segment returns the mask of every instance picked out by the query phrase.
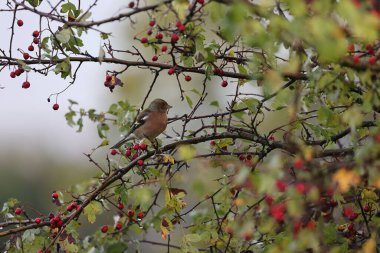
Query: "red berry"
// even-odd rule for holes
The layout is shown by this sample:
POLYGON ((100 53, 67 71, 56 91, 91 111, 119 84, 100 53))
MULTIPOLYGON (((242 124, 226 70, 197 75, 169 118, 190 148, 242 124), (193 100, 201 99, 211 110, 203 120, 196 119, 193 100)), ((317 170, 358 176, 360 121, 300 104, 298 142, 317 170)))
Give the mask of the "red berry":
POLYGON ((283 222, 285 217, 284 218, 285 214, 286 208, 285 204, 281 203, 279 204, 273 205, 270 210, 271 216, 278 222, 283 222))
POLYGON ((376 56, 371 56, 369 59, 369 64, 373 65, 376 64, 377 59, 376 56))
POLYGON ((17 19, 17 24, 19 27, 23 26, 24 23, 23 20, 19 19, 18 21, 17 19))
POLYGON ((120 202, 117 204, 117 208, 121 210, 124 208, 124 204, 120 202))
POLYGON ((242 238, 243 236, 243 240, 248 241, 250 241, 252 238, 252 234, 249 232, 245 232, 244 234, 243 232, 242 238))
POLYGON ((161 33, 157 33, 156 35, 156 39, 161 40, 163 38, 163 34, 161 33))
POLYGON ((139 143, 139 148, 142 150, 146 150, 147 149, 147 145, 143 143, 141 143, 140 145, 139 143))
POLYGON ((39 38, 34 38, 33 41, 34 44, 39 44, 39 38))
POLYGON ((377 134, 374 139, 376 139, 374 140, 378 143, 380 143, 380 134, 377 134))
POLYGON ((131 153, 131 150, 127 149, 125 152, 125 156, 127 156, 127 157, 131 155, 132 151, 131 153))
POLYGON ((152 29, 148 29, 147 34, 147 35, 151 36, 149 35, 152 35, 153 32, 152 29))
POLYGON ((246 158, 242 153, 240 156, 239 154, 239 159, 240 161, 244 161, 246 158))
POLYGON ((293 164, 294 168, 298 169, 302 169, 304 166, 304 161, 301 159, 296 159, 293 164))
POLYGON ((74 207, 70 204, 67 208, 66 210, 69 212, 71 212, 72 211, 74 207))
POLYGON ((113 81, 112 80, 112 76, 108 75, 106 77, 106 81, 109 82, 113 81))
POLYGON ((164 45, 161 47, 161 51, 164 52, 166 52, 168 48, 166 47, 168 46, 164 45))
POLYGON ((174 33, 171 35, 171 41, 173 42, 177 42, 179 39, 178 35, 174 33))
POLYGON ((35 30, 32 34, 32 36, 36 38, 39 37, 39 31, 35 30))
POLYGON ((142 160, 138 160, 137 162, 138 166, 142 166, 144 163, 144 161, 142 160))
POLYGON ((52 110, 58 110, 59 108, 59 104, 55 103, 52 108, 54 109, 52 110))
POLYGON ((168 73, 170 75, 171 75, 175 73, 175 69, 173 68, 169 68, 168 73))
POLYGON ((338 203, 336 202, 338 201, 336 201, 332 199, 331 199, 329 204, 330 204, 331 207, 336 207, 338 203))
POLYGON ((369 212, 370 211, 370 207, 367 203, 363 208, 364 212, 369 212))
POLYGON ((211 146, 215 146, 216 144, 215 140, 211 140, 210 143, 211 146))
POLYGON ((204 0, 197 0, 198 3, 202 5, 204 4, 204 0))
POLYGON ((101 232, 103 233, 107 233, 108 229, 108 227, 109 226, 105 225, 101 227, 101 232))
POLYGON ((140 39, 141 43, 145 44, 148 43, 148 39, 145 37, 144 37, 140 39))
POLYGON ((351 53, 355 51, 355 45, 351 43, 349 45, 348 43, 347 50, 347 51, 351 53))
POLYGON ((370 55, 374 55, 375 53, 375 51, 372 45, 371 44, 367 44, 369 45, 366 45, 366 49, 370 55))
POLYGON ((149 26, 153 27, 156 23, 155 20, 151 20, 149 23, 149 26))
POLYGON ((59 196, 57 192, 53 192, 51 196, 53 197, 51 198, 57 199, 59 196))
POLYGON ((181 32, 185 31, 186 27, 185 26, 181 24, 178 28, 180 32, 181 32))
POLYGON ((24 54, 23 52, 23 58, 26 60, 30 58, 30 55, 29 54, 25 52, 24 54))
POLYGON ((302 194, 306 193, 307 189, 305 184, 301 182, 297 182, 295 185, 295 187, 296 191, 300 193, 301 194, 302 194))
POLYGON ((27 89, 30 87, 30 82, 27 81, 23 82, 22 87, 22 88, 27 89))
POLYGON ((23 211, 22 209, 18 207, 18 208, 15 209, 15 213, 16 215, 20 215, 23 211))
POLYGON ((285 192, 287 188, 287 186, 288 186, 286 182, 282 180, 277 180, 276 182, 276 186, 279 191, 281 192, 285 192))
POLYGON ((139 144, 135 144, 133 147, 134 150, 138 150, 140 146, 139 144))
POLYGON ((269 207, 270 206, 271 206, 273 202, 273 197, 270 195, 266 195, 265 197, 265 201, 269 207))
POLYGON ((131 217, 130 218, 134 216, 135 212, 132 210, 128 210, 127 215, 129 216, 127 217, 131 217))
POLYGON ((17 75, 15 76, 20 76, 22 74, 22 70, 21 69, 17 69, 13 72, 17 75))
POLYGON ((352 220, 356 220, 356 218, 357 218, 359 214, 355 212, 356 213, 353 213, 350 217, 349 215, 349 220, 354 221, 352 220))
POLYGON ((116 155, 117 154, 117 150, 113 149, 111 151, 111 155, 116 155))
POLYGON ((57 227, 59 228, 63 226, 63 221, 61 220, 60 219, 57 223, 57 227))
POLYGON ((144 217, 144 213, 143 212, 139 212, 137 215, 138 218, 141 219, 144 217))
POLYGON ((222 87, 227 87, 228 86, 228 82, 225 80, 223 80, 221 84, 222 87))
POLYGON ((221 76, 225 73, 224 72, 223 70, 219 68, 215 68, 213 71, 214 74, 217 75, 221 76))
POLYGON ((248 160, 252 160, 252 155, 250 154, 248 154, 246 158, 248 160))
POLYGON ((355 224, 351 223, 347 226, 347 228, 349 231, 353 231, 354 229, 354 225, 355 224))
POLYGON ((153 60, 154 62, 158 60, 158 56, 154 55, 152 58, 152 62, 153 60))
POLYGON ((121 223, 117 223, 115 227, 117 231, 118 230, 121 230, 122 228, 122 224, 121 223))
POLYGON ((177 28, 181 26, 182 25, 183 25, 181 21, 179 20, 176 21, 176 26, 177 28))
POLYGON ((356 56, 352 56, 354 57, 352 58, 354 63, 357 64, 361 63, 360 62, 360 56, 358 55, 354 55, 356 56))
POLYGON ((135 4, 134 2, 129 2, 128 7, 130 8, 134 8, 135 4))
POLYGON ((185 79, 187 82, 191 81, 192 77, 191 79, 191 76, 187 75, 186 74, 185 79))
POLYGON ((40 224, 42 220, 40 219, 42 218, 35 218, 34 222, 37 224, 40 224))
POLYGON ((10 74, 11 79, 12 78, 15 78, 16 77, 16 73, 12 71, 10 74))
POLYGON ((316 226, 316 225, 315 221, 311 220, 306 224, 306 228, 310 230, 314 230, 316 226))
POLYGON ((138 154, 136 153, 131 157, 134 159, 136 159, 138 156, 138 154))
POLYGON ((28 51, 34 51, 34 46, 33 45, 29 45, 28 47, 28 51))

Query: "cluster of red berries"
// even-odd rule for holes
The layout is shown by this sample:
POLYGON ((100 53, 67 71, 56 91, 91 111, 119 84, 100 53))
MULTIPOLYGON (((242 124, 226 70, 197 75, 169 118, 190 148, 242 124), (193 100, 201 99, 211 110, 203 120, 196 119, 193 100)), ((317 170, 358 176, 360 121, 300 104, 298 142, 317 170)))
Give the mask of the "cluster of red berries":
MULTIPOLYGON (((127 211, 127 216, 131 219, 133 219, 135 215, 135 211, 130 209, 130 210, 127 211)), ((145 216, 143 212, 138 212, 136 216, 138 217, 136 218, 140 220, 145 216)))
POLYGON ((317 225, 315 221, 311 220, 310 219, 307 223, 301 222, 303 221, 299 221, 295 223, 294 222, 293 229, 293 233, 296 238, 298 234, 301 229, 304 228, 310 230, 314 230, 316 226, 317 225))
MULTIPOLYGON (((130 210, 127 211, 127 215, 130 219, 134 219, 133 218, 135 214, 135 211, 130 209, 130 210)), ((100 230, 101 230, 102 233, 107 233, 109 229, 109 226, 107 225, 103 225, 100 230)), ((116 222, 115 229, 117 230, 121 230, 123 226, 123 224, 119 222, 117 224, 116 222)), ((137 219, 141 220, 144 216, 144 214, 143 212, 139 212, 137 215, 137 219)), ((119 209, 123 209, 124 208, 124 204, 120 202, 119 202, 117 206, 119 209)))
POLYGON ((80 207, 77 203, 73 201, 73 202, 70 203, 70 205, 68 205, 66 210, 69 212, 72 212, 74 210, 78 210, 80 207))
POLYGON ((50 225, 51 229, 60 228, 62 227, 64 223, 62 219, 61 219, 59 215, 55 216, 52 213, 49 217, 50 221, 50 225))
MULTIPOLYGON (((35 30, 32 34, 33 38, 33 43, 35 44, 39 44, 39 38, 38 38, 40 34, 39 31, 35 30)), ((28 60, 30 57, 29 53, 25 52, 23 54, 23 58, 26 60, 28 60)), ((34 51, 34 47, 32 43, 28 46, 28 51, 34 51)))
MULTIPOLYGON (((368 63, 371 65, 372 65, 376 64, 377 60, 376 51, 372 44, 367 44, 366 47, 365 46, 368 55, 370 55, 368 59, 368 63)), ((352 56, 352 60, 355 64, 359 64, 361 62, 361 58, 367 54, 360 55, 357 54, 352 56)), ((355 45, 353 44, 349 44, 347 48, 347 51, 350 53, 355 53, 355 45)))
MULTIPOLYGON (((148 146, 146 144, 142 143, 140 144, 135 144, 125 151, 125 156, 129 158, 130 157, 132 156, 132 159, 135 160, 139 155, 139 151, 143 151, 147 150, 148 146)), ((144 165, 144 160, 141 160, 141 159, 137 161, 138 166, 140 166, 144 165)))

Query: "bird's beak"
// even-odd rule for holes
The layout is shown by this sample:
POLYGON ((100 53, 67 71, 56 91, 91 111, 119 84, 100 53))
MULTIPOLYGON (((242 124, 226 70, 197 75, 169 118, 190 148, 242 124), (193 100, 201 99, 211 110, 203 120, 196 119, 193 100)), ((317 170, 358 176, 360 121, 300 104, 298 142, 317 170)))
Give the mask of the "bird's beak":
POLYGON ((170 109, 174 107, 170 105, 169 106, 168 104, 168 109, 170 109))

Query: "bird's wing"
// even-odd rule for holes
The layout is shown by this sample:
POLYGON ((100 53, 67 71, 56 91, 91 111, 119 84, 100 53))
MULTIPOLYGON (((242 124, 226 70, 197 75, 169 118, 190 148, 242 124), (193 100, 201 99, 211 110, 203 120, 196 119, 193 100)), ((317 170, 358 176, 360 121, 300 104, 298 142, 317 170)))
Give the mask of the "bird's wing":
POLYGON ((132 125, 130 130, 125 136, 123 139, 113 146, 112 145, 111 149, 116 148, 118 148, 128 141, 133 139, 137 137, 133 136, 133 132, 138 128, 143 125, 149 116, 150 114, 150 110, 148 109, 146 109, 142 111, 138 116, 135 123, 132 125))
POLYGON ((142 111, 138 116, 136 120, 136 123, 131 127, 135 130, 136 129, 145 123, 145 122, 149 116, 151 111, 148 109, 146 109, 142 111))

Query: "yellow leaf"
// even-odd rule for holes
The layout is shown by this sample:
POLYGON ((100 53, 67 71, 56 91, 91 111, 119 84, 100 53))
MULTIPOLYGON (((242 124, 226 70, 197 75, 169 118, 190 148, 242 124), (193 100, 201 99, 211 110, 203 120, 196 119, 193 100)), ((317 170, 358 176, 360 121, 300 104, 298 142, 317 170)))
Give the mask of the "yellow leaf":
POLYGON ((337 183, 338 185, 338 190, 341 192, 347 192, 350 188, 351 186, 355 186, 359 184, 360 182, 360 178, 356 173, 351 170, 347 170, 346 168, 340 168, 333 176, 333 181, 337 183))
POLYGON ((235 198, 234 204, 237 206, 241 206, 245 204, 247 202, 245 200, 241 198, 237 198, 236 200, 235 198))
POLYGON ((367 240, 363 246, 361 251, 359 252, 362 253, 375 253, 376 251, 376 239, 375 241, 376 235, 372 235, 372 237, 368 240, 367 240))
POLYGON ((164 240, 168 239, 167 238, 167 234, 168 236, 172 227, 172 223, 167 217, 163 217, 162 221, 160 225, 161 233, 161 238, 164 240))
POLYGON ((364 188, 361 194, 362 199, 365 200, 371 200, 376 201, 378 200, 378 196, 377 195, 372 189, 366 188, 365 190, 364 188))
POLYGON ((174 158, 170 155, 166 154, 165 154, 163 160, 164 163, 168 163, 170 162, 173 166, 175 162, 174 158))
POLYGON ((93 224, 96 220, 96 215, 98 215, 102 213, 102 207, 100 203, 95 201, 91 201, 84 209, 84 214, 87 215, 87 220, 88 218, 89 223, 93 224))

